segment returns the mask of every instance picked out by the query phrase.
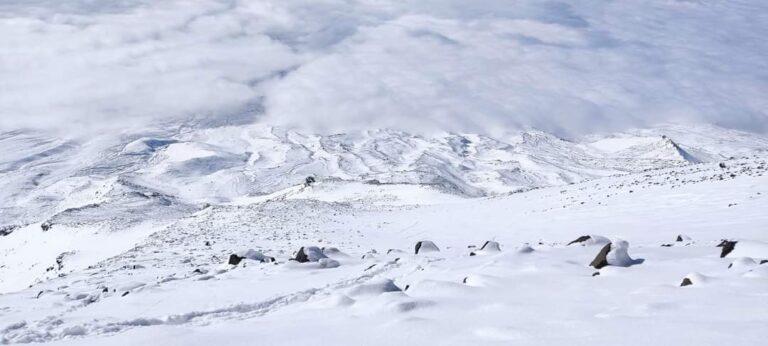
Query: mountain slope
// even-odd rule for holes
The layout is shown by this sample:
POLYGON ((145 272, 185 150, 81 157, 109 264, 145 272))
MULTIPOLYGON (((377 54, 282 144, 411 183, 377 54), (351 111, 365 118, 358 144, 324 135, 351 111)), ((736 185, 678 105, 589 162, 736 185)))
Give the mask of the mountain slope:
POLYGON ((0 227, 67 220, 66 215, 86 208, 108 214, 125 206, 146 210, 169 209, 164 214, 185 213, 208 204, 230 203, 238 198, 270 194, 302 183, 308 175, 323 180, 364 181, 385 184, 412 184, 431 185, 448 192, 471 197, 497 195, 534 188, 566 184, 607 176, 703 162, 717 162, 736 155, 764 155, 768 140, 760 136, 711 127, 698 130, 708 136, 689 136, 680 128, 670 126, 647 131, 581 139, 577 141, 564 140, 540 131, 530 131, 498 138, 472 134, 447 134, 424 136, 389 130, 365 131, 339 135, 312 135, 271 127, 254 125, 185 130, 181 132, 159 131, 115 136, 111 134, 86 140, 69 141, 21 131, 4 133, 0 139, 0 151, 7 153, 0 164, 0 198, 0 227), (728 146, 718 147, 723 141, 730 141, 728 146))
MULTIPOLYGON (((762 292, 768 276, 763 259, 768 259, 768 244, 762 243, 768 218, 764 211, 768 182, 768 162, 761 158, 727 160, 724 168, 715 163, 673 167, 490 198, 465 199, 424 186, 367 184, 357 182, 323 181, 246 204, 213 206, 169 223, 120 232, 55 226, 46 233, 33 225, 17 230, 2 241, 4 288, 18 287, 0 296, 0 338, 4 343, 47 342, 78 344, 157 342, 251 344, 255 335, 269 344, 303 344, 315 341, 390 345, 393 341, 423 344, 509 343, 540 344, 604 343, 641 330, 645 337, 666 342, 725 342, 737 334, 741 343, 756 346, 764 339, 767 302, 762 292), (632 260, 627 267, 609 266, 598 270, 587 266, 604 244, 566 245, 584 234, 627 240, 632 260), (715 246, 724 238, 744 241, 752 257, 720 257, 721 249, 715 246), (305 263, 288 261, 300 247, 318 245, 330 260, 305 263), (250 249, 275 258, 275 263, 246 259, 236 265, 227 265, 230 256, 250 249), (18 290, 20 275, 48 266, 52 267, 32 287, 18 290), (67 237, 78 240, 48 259, 41 255, 50 239, 60 246, 67 237), (124 247, 105 258, 102 239, 122 235, 124 247), (413 247, 419 240, 434 240, 440 251, 413 255, 413 247), (488 239, 500 243, 500 251, 479 250, 488 239), (685 277, 693 287, 679 287, 685 277)), ((625 338, 625 345, 644 345, 646 338, 625 338)))

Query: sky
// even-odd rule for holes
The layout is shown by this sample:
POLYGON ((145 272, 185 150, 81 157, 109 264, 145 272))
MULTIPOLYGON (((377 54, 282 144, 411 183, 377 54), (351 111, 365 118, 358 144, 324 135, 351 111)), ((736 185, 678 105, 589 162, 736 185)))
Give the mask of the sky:
POLYGON ((563 134, 584 134, 673 122, 711 124, 757 132, 768 130, 768 2, 757 0, 648 0, 644 1, 448 0, 6 0, 0 2, 0 131, 29 128, 79 134, 189 122, 203 126, 257 122, 314 132, 333 133, 374 128, 391 128, 413 132, 450 131, 496 134, 527 127, 563 134))

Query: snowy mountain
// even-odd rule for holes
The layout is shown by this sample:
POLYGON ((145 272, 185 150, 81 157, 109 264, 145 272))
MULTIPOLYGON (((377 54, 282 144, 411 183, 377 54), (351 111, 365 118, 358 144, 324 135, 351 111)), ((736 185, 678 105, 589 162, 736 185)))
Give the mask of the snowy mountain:
POLYGON ((762 0, 193 0, 0 0, 0 344, 101 345, 606 345, 766 345, 768 331, 768 1, 762 0))
POLYGON ((695 135, 673 126, 642 132, 631 132, 577 140, 565 140, 540 131, 529 131, 498 138, 474 134, 445 134, 428 137, 390 130, 367 131, 337 135, 310 135, 268 126, 253 125, 200 129, 162 135, 132 134, 115 141, 110 135, 80 141, 46 137, 34 132, 17 131, 0 134, 0 178, 0 196, 4 202, 0 209, 0 226, 7 227, 36 223, 59 224, 88 223, 113 224, 108 227, 126 227, 147 219, 173 219, 212 204, 229 203, 278 192, 300 184, 309 176, 321 181, 348 181, 375 184, 406 184, 429 185, 444 191, 468 197, 491 196, 621 174, 707 162, 718 162, 732 157, 765 156, 768 140, 761 136, 713 127, 700 128, 695 135), (730 140, 728 147, 719 144, 730 140))

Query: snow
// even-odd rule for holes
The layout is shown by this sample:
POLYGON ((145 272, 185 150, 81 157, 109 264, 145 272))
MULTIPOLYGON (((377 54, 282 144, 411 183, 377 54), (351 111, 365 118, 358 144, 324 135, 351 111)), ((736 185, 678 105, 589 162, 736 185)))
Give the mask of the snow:
MULTIPOLYGON (((271 344, 304 344, 309 342, 387 344, 393 343, 488 344, 511 342, 527 344, 595 343, 623 338, 625 345, 643 345, 649 339, 667 343, 704 343, 731 340, 736 333, 743 344, 762 344, 768 303, 761 291, 768 277, 765 265, 735 254, 740 248, 754 256, 765 244, 766 161, 757 158, 728 160, 733 179, 715 163, 655 170, 483 199, 461 198, 444 193, 444 203, 432 193, 427 204, 349 202, 349 196, 378 195, 363 184, 337 182, 323 187, 344 203, 310 195, 240 204, 212 206, 168 224, 153 225, 131 246, 106 259, 94 255, 85 263, 72 267, 65 256, 65 269, 26 288, 5 286, 0 298, 2 337, 6 343, 47 342, 60 345, 106 343, 250 344, 254 335, 271 344), (229 254, 241 252, 274 256, 277 263, 244 262, 237 266, 225 266, 229 254), (613 245, 612 263, 597 274, 588 264, 608 239, 613 245), (440 251, 413 255, 413 245, 426 238, 439 246, 440 251), (721 239, 739 239, 733 254, 721 259, 717 245, 721 239), (318 262, 299 263, 289 260, 302 245, 318 262), (582 246, 566 244, 584 234, 595 234, 582 246), (690 240, 665 247, 683 233, 690 240), (685 277, 693 285, 679 287, 685 277)), ((29 234, 29 247, 64 231, 56 226, 47 232, 16 231, 2 240, 29 234)), ((94 238, 98 244, 110 242, 94 238)))
POLYGON ((0 344, 101 345, 297 345, 318 344, 341 345, 764 345, 768 339, 768 136, 768 73, 768 6, 765 1, 487 0, 279 0, 2 0, 0 10, 0 344), (721 255, 723 241, 734 247, 727 256, 721 255), (605 255, 605 263, 590 265, 598 254, 605 255))

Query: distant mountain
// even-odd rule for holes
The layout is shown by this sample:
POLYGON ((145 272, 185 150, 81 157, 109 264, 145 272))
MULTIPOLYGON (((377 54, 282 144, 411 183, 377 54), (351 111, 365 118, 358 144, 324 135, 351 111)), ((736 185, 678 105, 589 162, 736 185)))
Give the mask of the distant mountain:
POLYGON ((86 140, 67 140, 24 131, 0 133, 0 226, 22 225, 49 220, 120 220, 123 226, 148 218, 169 218, 196 210, 207 204, 229 203, 238 198, 270 194, 303 183, 306 176, 314 176, 317 180, 356 181, 378 184, 422 184, 467 197, 492 196, 541 187, 567 184, 606 176, 727 159, 732 156, 766 155, 768 139, 757 135, 709 126, 691 128, 671 126, 570 140, 533 130, 498 138, 474 134, 445 133, 440 135, 426 136, 390 130, 376 130, 334 135, 314 135, 261 125, 250 125, 179 131, 155 131, 116 138, 110 135, 86 140))

